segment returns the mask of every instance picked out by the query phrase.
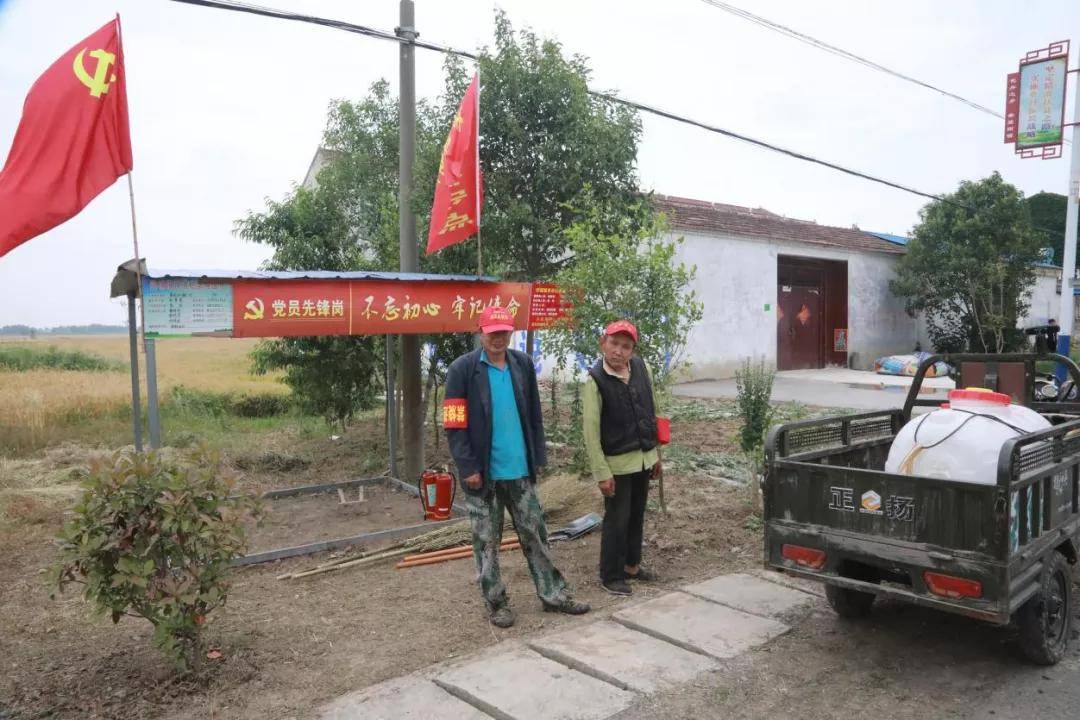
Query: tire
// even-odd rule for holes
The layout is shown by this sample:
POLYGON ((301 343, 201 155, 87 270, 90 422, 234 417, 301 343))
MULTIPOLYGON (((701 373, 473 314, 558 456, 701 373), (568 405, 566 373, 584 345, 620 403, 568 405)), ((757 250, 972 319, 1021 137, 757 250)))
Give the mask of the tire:
POLYGON ((1052 552, 1047 560, 1049 567, 1043 578, 1040 591, 1017 612, 1017 623, 1019 630, 1019 644, 1025 656, 1034 663, 1041 665, 1054 665, 1066 655, 1071 632, 1072 606, 1072 583, 1069 562, 1061 552, 1052 552))
POLYGON ((869 615, 873 603, 876 598, 876 594, 836 586, 831 584, 826 584, 825 588, 827 601, 840 618, 856 619, 863 618, 869 615))

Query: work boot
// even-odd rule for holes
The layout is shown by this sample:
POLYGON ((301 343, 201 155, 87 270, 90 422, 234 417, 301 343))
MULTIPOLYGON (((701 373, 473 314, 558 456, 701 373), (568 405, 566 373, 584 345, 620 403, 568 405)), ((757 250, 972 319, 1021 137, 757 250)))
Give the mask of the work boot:
POLYGON ((515 619, 515 615, 508 605, 504 605, 497 608, 491 612, 489 618, 492 625, 504 629, 513 626, 515 619))
POLYGON ((632 594, 632 590, 627 582, 620 579, 602 582, 601 586, 604 590, 611 594, 619 596, 629 596, 632 594))
POLYGON ((568 597, 555 604, 544 603, 543 608, 545 612, 558 612, 571 615, 582 615, 586 613, 591 609, 589 603, 580 602, 568 597))

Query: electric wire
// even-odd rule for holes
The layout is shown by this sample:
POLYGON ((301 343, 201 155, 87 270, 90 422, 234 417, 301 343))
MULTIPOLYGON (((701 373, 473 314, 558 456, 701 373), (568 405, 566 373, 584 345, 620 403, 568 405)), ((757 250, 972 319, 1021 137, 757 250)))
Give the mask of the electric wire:
POLYGON ((967 98, 887 67, 864 57, 830 44, 781 24, 767 19, 719 0, 701 0, 707 5, 749 21, 762 27, 779 33, 803 43, 864 66, 884 73, 958 101, 972 108, 1000 119, 1004 119, 1004 115, 967 98))
MULTIPOLYGON (((587 90, 591 96, 636 110, 708 131, 795 159, 817 165, 861 179, 921 197, 950 205, 974 214, 979 212, 976 208, 938 194, 925 191, 780 146, 773 143, 646 104, 623 98, 613 94, 594 90, 587 90)), ((403 37, 390 32, 348 22, 269 8, 235 0, 169 0, 177 3, 233 11, 274 18, 313 24, 398 43, 408 43, 427 50, 454 55, 474 61, 480 60, 479 55, 441 44, 403 37)), ((1056 231, 1035 227, 1034 229, 1049 235, 1057 235, 1056 231)))

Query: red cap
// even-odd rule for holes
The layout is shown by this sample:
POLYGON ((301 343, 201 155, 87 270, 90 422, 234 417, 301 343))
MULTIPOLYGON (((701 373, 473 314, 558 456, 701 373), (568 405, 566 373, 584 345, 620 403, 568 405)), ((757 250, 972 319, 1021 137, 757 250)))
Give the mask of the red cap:
POLYGON ((638 340, 638 332, 636 327, 630 322, 626 320, 619 320, 609 324, 604 331, 604 335, 608 336, 620 333, 628 334, 637 344, 638 340))
POLYGON ((482 332, 486 334, 503 331, 514 331, 514 319, 512 314, 504 307, 492 306, 484 309, 480 315, 479 326, 482 332))
POLYGON ((950 403, 957 400, 963 401, 967 400, 983 402, 1001 405, 1011 405, 1011 398, 1008 394, 999 393, 983 388, 968 388, 966 389, 955 389, 950 391, 948 395, 950 403))

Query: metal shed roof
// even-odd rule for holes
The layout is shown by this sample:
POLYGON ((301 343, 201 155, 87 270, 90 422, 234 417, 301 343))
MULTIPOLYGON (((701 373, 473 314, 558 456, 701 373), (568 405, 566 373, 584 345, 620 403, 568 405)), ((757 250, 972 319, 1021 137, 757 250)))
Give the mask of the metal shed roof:
MULTIPOLYGON (((319 270, 297 271, 260 271, 217 269, 163 269, 148 267, 144 259, 140 264, 142 276, 157 279, 256 280, 359 280, 425 282, 451 281, 456 282, 499 282, 498 278, 488 276, 366 271, 327 271, 319 270)), ((133 293, 137 286, 136 261, 132 259, 119 266, 111 287, 112 298, 133 293)))

